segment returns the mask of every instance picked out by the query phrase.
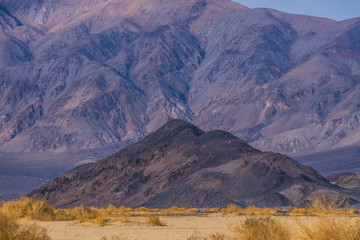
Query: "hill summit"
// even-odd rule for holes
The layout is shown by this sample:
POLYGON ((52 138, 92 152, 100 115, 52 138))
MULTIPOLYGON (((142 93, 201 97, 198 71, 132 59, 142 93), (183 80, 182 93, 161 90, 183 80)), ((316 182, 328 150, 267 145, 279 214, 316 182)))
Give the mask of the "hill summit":
POLYGON ((123 149, 115 154, 97 162, 80 166, 53 180, 29 195, 35 198, 44 198, 57 206, 62 207, 78 205, 101 206, 107 206, 111 204, 118 206, 123 205, 133 207, 137 206, 158 207, 182 206, 189 207, 206 207, 225 206, 231 203, 241 205, 276 206, 303 205, 320 192, 329 196, 336 196, 343 201, 357 202, 344 195, 339 188, 332 185, 312 168, 303 165, 284 155, 259 151, 238 138, 227 132, 218 130, 206 132, 189 123, 179 120, 172 120, 159 129, 138 142, 123 149))

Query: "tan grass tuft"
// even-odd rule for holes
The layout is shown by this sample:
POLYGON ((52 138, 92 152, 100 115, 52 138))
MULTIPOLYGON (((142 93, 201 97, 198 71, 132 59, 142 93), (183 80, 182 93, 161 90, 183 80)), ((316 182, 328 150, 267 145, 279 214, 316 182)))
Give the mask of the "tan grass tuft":
POLYGON ((215 233, 210 235, 206 237, 202 237, 198 232, 194 232, 191 236, 186 239, 189 240, 235 240, 237 239, 232 239, 228 237, 223 234, 215 233))
POLYGON ((334 240, 356 240, 360 239, 360 222, 358 218, 354 218, 346 216, 327 215, 317 217, 311 224, 305 224, 298 221, 298 225, 300 226, 301 230, 298 239, 305 240, 325 240, 329 239, 334 240))
POLYGON ((233 231, 236 239, 247 240, 289 240, 291 236, 290 231, 277 221, 268 217, 259 217, 261 218, 254 217, 245 219, 247 220, 239 226, 233 227, 233 231))
POLYGON ((28 217, 34 220, 50 221, 55 219, 55 208, 53 207, 45 201, 41 200, 36 200, 26 197, 19 200, 6 202, 1 206, 1 212, 7 216, 10 216, 16 218, 21 218, 28 217))
POLYGON ((14 219, 5 215, 1 213, 0 214, 0 240, 50 240, 50 237, 46 235, 46 230, 37 226, 33 225, 23 226, 18 225, 14 219))
POLYGON ((74 220, 76 220, 80 222, 87 221, 87 220, 91 220, 95 219, 99 217, 99 215, 97 211, 92 209, 88 207, 82 206, 79 207, 71 209, 70 214, 71 215, 73 216, 74 220))
POLYGON ((151 216, 148 216, 146 220, 146 221, 149 225, 156 226, 166 226, 166 223, 161 220, 159 216, 155 215, 151 216))

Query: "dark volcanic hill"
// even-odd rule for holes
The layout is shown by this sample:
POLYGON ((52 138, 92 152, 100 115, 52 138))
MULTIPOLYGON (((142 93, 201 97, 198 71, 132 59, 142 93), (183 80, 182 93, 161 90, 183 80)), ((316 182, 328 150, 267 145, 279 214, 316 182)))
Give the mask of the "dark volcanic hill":
POLYGON ((106 206, 110 204, 131 206, 166 207, 172 206, 203 207, 225 206, 230 203, 245 205, 253 204, 263 206, 278 206, 303 205, 317 194, 335 196, 343 201, 351 201, 349 197, 341 193, 341 189, 332 185, 312 168, 300 164, 290 158, 280 154, 260 152, 243 141, 227 132, 218 130, 205 132, 190 124, 179 120, 172 120, 155 132, 137 143, 129 146, 111 156, 94 163, 81 166, 53 180, 30 194, 31 197, 45 199, 51 203, 61 207, 84 204, 85 205, 106 206))
POLYGON ((55 172, 64 171, 80 161, 96 160, 105 155, 104 148, 109 152, 137 141, 158 128, 172 118, 187 120, 206 130, 217 129, 228 131, 264 151, 273 151, 295 156, 327 175, 337 172, 360 171, 360 166, 357 160, 360 154, 360 18, 338 22, 328 19, 288 14, 268 9, 251 9, 228 0, 5 0, 0 1, 0 166, 10 165, 11 169, 0 168, 0 193, 4 192, 2 179, 9 179, 2 172, 36 177, 49 171, 25 173, 24 165, 36 162, 38 167, 51 167, 54 161, 60 165, 55 172))

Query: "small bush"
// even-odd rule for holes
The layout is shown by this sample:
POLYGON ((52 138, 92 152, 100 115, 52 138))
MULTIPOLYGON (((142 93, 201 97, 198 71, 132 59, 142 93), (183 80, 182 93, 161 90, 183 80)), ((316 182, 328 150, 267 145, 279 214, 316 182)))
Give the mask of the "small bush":
POLYGON ((160 218, 161 217, 154 215, 156 216, 151 216, 147 217, 147 222, 149 225, 156 226, 166 226, 166 223, 163 222, 160 218))
POLYGON ((290 208, 289 211, 290 214, 296 214, 305 215, 309 215, 311 211, 310 209, 302 208, 290 208))
POLYGON ((105 217, 101 215, 97 217, 98 218, 93 219, 93 223, 94 223, 100 226, 105 226, 109 220, 110 219, 105 218, 105 217))
POLYGON ((186 239, 189 240, 222 240, 231 239, 222 234, 217 233, 211 234, 211 235, 207 237, 203 237, 197 232, 196 232, 191 235, 191 236, 186 239))
POLYGON ((228 204, 230 205, 226 205, 228 206, 224 209, 223 210, 228 213, 237 213, 241 212, 242 208, 242 207, 235 204, 228 204))
POLYGON ((246 240, 289 240, 291 235, 288 229, 282 226, 278 221, 274 220, 269 217, 261 218, 257 218, 247 218, 244 223, 237 227, 234 227, 233 232, 237 239, 246 240))
POLYGON ((15 235, 16 236, 18 228, 19 227, 14 220, 13 220, 7 216, 2 214, 0 214, 0 240, 14 239, 15 235))
MULTIPOLYGON (((112 236, 110 240, 123 240, 125 239, 118 236, 112 236)), ((108 238, 104 237, 103 237, 99 240, 108 240, 108 238)))
POLYGON ((139 207, 135 209, 136 211, 141 212, 149 212, 150 210, 151 209, 141 206, 143 207, 139 207))
POLYGON ((99 217, 99 216, 98 212, 88 207, 82 206, 70 210, 70 213, 73 217, 73 219, 78 221, 81 222, 89 220, 93 220, 99 217))
POLYGON ((5 215, 0 213, 0 240, 50 240, 50 236, 47 236, 46 231, 42 228, 35 226, 36 225, 22 226, 18 225, 15 220, 5 215))
POLYGON ((68 211, 61 209, 57 209, 55 213, 55 217, 54 220, 57 221, 69 221, 74 220, 74 216, 73 216, 69 213, 67 213, 72 211, 66 210, 68 211))
POLYGON ((315 222, 311 222, 311 224, 306 225, 301 222, 297 224, 301 227, 301 232, 298 239, 307 240, 325 240, 329 239, 334 240, 356 240, 360 239, 360 223, 359 219, 355 219, 350 217, 341 217, 333 215, 327 215, 316 218, 315 222))
POLYGON ((5 202, 1 207, 1 212, 6 215, 16 218, 21 218, 28 217, 35 220, 41 220, 45 221, 48 220, 53 220, 55 217, 55 208, 53 207, 45 201, 41 200, 36 200, 26 197, 16 201, 5 202))
POLYGON ((315 199, 312 202, 308 207, 309 212, 312 214, 317 215, 336 214, 345 214, 348 212, 344 209, 342 208, 338 208, 340 207, 340 204, 336 202, 336 199, 329 199, 328 197, 324 196, 320 196, 315 199))
POLYGON ((121 214, 125 214, 131 211, 132 211, 132 209, 124 206, 120 206, 122 207, 118 208, 118 210, 121 214))
POLYGON ((355 215, 359 214, 359 210, 355 209, 350 209, 349 212, 349 214, 354 214, 355 215))

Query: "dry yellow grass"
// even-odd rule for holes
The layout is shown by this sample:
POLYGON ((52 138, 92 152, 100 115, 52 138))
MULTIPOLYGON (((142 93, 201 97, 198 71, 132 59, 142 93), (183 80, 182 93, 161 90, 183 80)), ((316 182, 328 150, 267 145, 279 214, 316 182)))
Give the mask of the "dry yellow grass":
POLYGON ((81 206, 76 208, 70 209, 68 209, 68 214, 72 216, 74 220, 81 222, 89 220, 93 220, 99 218, 100 216, 99 212, 96 210, 83 206, 81 206))
POLYGON ((166 226, 166 223, 160 219, 160 217, 156 215, 152 216, 148 216, 146 220, 146 221, 149 225, 156 226, 166 226))
POLYGON ((301 231, 298 234, 298 239, 305 240, 360 240, 360 222, 358 218, 355 219, 351 217, 347 216, 327 215, 317 217, 315 221, 310 224, 303 223, 298 221, 298 225, 301 227, 301 231))
POLYGON ((0 240, 50 240, 50 239, 46 233, 45 229, 38 227, 34 225, 20 225, 12 218, 1 213, 0 214, 0 240))
MULTIPOLYGON (((166 226, 166 223, 160 218, 185 216, 207 217, 211 216, 228 217, 244 216, 246 220, 233 227, 233 236, 216 233, 204 236, 194 234, 187 239, 215 240, 222 239, 226 240, 247 239, 258 239, 269 240, 274 239, 281 240, 286 239, 321 240, 329 239, 334 240, 341 239, 346 240, 350 239, 355 240, 360 239, 360 222, 358 217, 359 211, 355 209, 336 209, 330 204, 321 200, 315 200, 313 205, 308 208, 292 208, 288 210, 281 209, 261 208, 251 206, 246 208, 235 205, 230 205, 225 208, 214 208, 204 209, 175 207, 175 206, 165 209, 151 209, 144 207, 134 208, 109 206, 102 209, 84 206, 66 209, 58 209, 52 206, 45 201, 38 201, 28 198, 23 198, 17 201, 6 202, 0 205, 0 211, 2 218, 1 224, 9 224, 1 229, 15 229, 22 232, 24 236, 34 234, 33 239, 47 239, 40 236, 46 236, 42 230, 33 226, 26 227, 17 225, 16 219, 25 218, 32 220, 43 221, 62 221, 91 222, 100 226, 117 223, 135 225, 166 226), (277 216, 289 216, 289 218, 297 218, 297 216, 316 216, 311 218, 313 223, 310 225, 299 220, 295 224, 296 232, 291 234, 297 237, 290 237, 290 231, 294 230, 288 226, 280 224, 277 219, 285 218, 277 216), (326 236, 332 236, 332 238, 326 238, 326 236), (7 219, 15 219, 10 221, 7 219), (145 224, 143 220, 145 217, 145 224)), ((5 234, 8 232, 4 230, 1 234, 5 234)), ((4 237, 0 239, 12 239, 4 237)))
POLYGON ((105 237, 103 237, 99 240, 125 240, 125 239, 118 236, 113 236, 109 239, 105 237))
POLYGON ((34 220, 40 220, 49 221, 54 220, 56 214, 55 212, 55 208, 53 207, 45 201, 37 201, 26 197, 16 201, 9 201, 4 203, 1 207, 1 211, 4 215, 15 218, 22 218, 27 217, 34 220))
POLYGON ((196 232, 191 235, 191 236, 186 239, 189 240, 234 240, 229 237, 224 235, 225 234, 215 233, 210 235, 206 237, 202 237, 198 232, 196 232))
POLYGON ((233 227, 233 231, 236 239, 247 240, 290 240, 291 236, 291 232, 279 222, 269 217, 252 217, 247 219, 238 226, 233 227))

